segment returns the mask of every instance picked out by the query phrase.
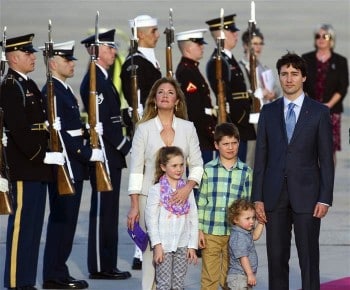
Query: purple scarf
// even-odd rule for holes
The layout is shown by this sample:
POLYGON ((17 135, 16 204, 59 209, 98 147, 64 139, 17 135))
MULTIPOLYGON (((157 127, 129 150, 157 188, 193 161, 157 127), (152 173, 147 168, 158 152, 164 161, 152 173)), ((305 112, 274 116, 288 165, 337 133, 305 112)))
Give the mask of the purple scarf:
MULTIPOLYGON (((159 179, 160 187, 160 195, 161 205, 167 210, 172 213, 176 215, 183 215, 188 213, 190 208, 190 205, 188 200, 182 205, 172 204, 171 205, 170 200, 173 194, 173 191, 166 177, 166 175, 164 175, 159 179)), ((176 189, 178 189, 184 187, 186 183, 183 179, 180 179, 177 184, 176 189)))

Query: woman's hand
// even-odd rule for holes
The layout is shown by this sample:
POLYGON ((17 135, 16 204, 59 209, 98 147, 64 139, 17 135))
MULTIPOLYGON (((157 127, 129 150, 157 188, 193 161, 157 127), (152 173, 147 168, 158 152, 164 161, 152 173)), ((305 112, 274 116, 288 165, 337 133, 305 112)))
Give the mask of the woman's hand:
POLYGON ((174 204, 184 204, 187 200, 193 188, 196 184, 194 181, 190 180, 189 180, 184 187, 181 188, 176 190, 170 200, 171 203, 174 204))
POLYGON ((131 204, 127 217, 127 227, 132 230, 134 229, 134 224, 139 221, 140 214, 139 209, 139 195, 137 194, 134 194, 130 195, 131 200, 131 204))

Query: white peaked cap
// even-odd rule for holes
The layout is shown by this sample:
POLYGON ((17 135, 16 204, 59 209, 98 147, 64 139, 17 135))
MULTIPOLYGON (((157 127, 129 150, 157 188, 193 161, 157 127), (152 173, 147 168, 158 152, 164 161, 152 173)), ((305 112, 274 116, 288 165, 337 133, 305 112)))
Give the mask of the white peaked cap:
POLYGON ((72 50, 74 49, 75 41, 73 40, 69 41, 60 43, 54 43, 53 45, 53 49, 56 50, 72 50))
POLYGON ((151 16, 147 15, 140 15, 133 19, 131 19, 129 20, 129 24, 130 28, 134 28, 136 22, 136 27, 150 27, 157 26, 158 24, 158 22, 156 18, 152 18, 151 16))
POLYGON ((203 39, 204 37, 204 33, 208 31, 208 29, 197 29, 195 30, 191 30, 177 33, 176 36, 177 41, 182 41, 199 39, 203 39))

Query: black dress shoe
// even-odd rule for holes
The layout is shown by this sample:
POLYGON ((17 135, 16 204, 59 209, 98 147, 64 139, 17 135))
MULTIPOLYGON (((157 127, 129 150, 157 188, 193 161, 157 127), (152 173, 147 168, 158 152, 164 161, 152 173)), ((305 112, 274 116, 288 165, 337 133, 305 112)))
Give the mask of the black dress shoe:
POLYGON ((48 280, 43 283, 43 289, 84 289, 88 288, 89 285, 88 284, 85 280, 78 280, 72 277, 67 277, 69 278, 58 279, 48 280))
POLYGON ((135 270, 141 270, 142 268, 142 261, 138 258, 133 258, 132 269, 135 270))
POLYGON ((116 280, 124 280, 130 278, 131 276, 130 272, 126 271, 121 271, 117 268, 110 271, 104 271, 93 273, 92 272, 89 276, 90 279, 97 279, 116 280))

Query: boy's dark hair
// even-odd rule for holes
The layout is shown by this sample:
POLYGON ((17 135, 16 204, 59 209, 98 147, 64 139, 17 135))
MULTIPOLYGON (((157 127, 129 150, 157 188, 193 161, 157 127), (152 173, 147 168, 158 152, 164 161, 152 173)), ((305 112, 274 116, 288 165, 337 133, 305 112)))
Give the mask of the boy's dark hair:
POLYGON ((228 211, 228 220, 231 224, 235 224, 235 220, 242 212, 243 211, 252 210, 256 211, 255 210, 254 202, 253 204, 251 201, 244 199, 237 199, 229 206, 228 211))
POLYGON ((218 125, 217 125, 215 129, 214 137, 214 141, 217 143, 219 143, 224 136, 233 137, 235 137, 239 142, 240 138, 238 129, 234 124, 230 123, 222 123, 218 125))
POLYGON ((296 69, 298 69, 300 70, 303 77, 306 77, 307 75, 307 66, 306 62, 303 58, 296 54, 291 52, 288 52, 288 53, 284 55, 277 61, 276 66, 279 75, 282 66, 287 65, 287 67, 291 66, 296 69))

